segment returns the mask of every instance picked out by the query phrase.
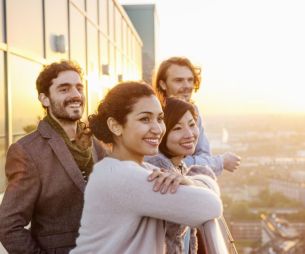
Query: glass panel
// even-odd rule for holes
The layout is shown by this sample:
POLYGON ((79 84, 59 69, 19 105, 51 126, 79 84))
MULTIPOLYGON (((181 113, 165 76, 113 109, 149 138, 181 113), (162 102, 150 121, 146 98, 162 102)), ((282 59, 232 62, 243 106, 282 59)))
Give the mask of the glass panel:
POLYGON ((99 3, 99 18, 100 26, 102 30, 105 34, 108 34, 108 4, 108 0, 100 0, 99 3))
POLYGON ((59 0, 45 0, 45 5, 46 39, 46 58, 51 62, 56 61, 62 59, 68 59, 68 19, 67 14, 68 16, 67 4, 65 1, 59 0), (65 44, 66 52, 62 53, 56 52, 55 41, 57 35, 63 35, 65 44), (56 18, 54 18, 54 13, 56 13, 56 18))
POLYGON ((85 31, 85 19, 83 15, 77 11, 77 9, 72 5, 70 5, 70 36, 70 46, 71 60, 73 60, 80 64, 83 69, 86 70, 86 52, 85 31))
POLYGON ((122 79, 126 78, 121 75, 123 74, 122 67, 122 56, 120 52, 121 51, 116 50, 116 72, 118 76, 118 80, 121 81, 122 81, 122 79))
POLYGON ((108 15, 109 19, 109 36, 112 41, 114 41, 114 5, 112 1, 110 0, 109 3, 108 15))
POLYGON ((43 57, 43 23, 42 4, 42 0, 29 0, 25 1, 15 0, 9 0, 11 1, 6 1, 7 5, 7 26, 8 44, 10 45, 34 54, 40 57, 43 57))
POLYGON ((109 69, 110 75, 116 79, 115 74, 116 76, 115 69, 115 50, 113 45, 111 43, 110 45, 110 54, 109 65, 109 69))
POLYGON ((5 0, 0 0, 0 42, 4 42, 4 14, 3 1, 5 0))
POLYGON ((26 134, 36 129, 37 124, 39 119, 43 117, 44 113, 43 109, 37 97, 37 91, 35 85, 36 79, 41 69, 40 65, 35 63, 13 55, 10 58, 11 62, 10 71, 11 86, 12 94, 12 128, 14 141, 26 134))
POLYGON ((117 9, 115 9, 115 38, 116 44, 118 49, 121 50, 122 46, 121 43, 122 45, 122 19, 121 15, 117 9))
POLYGON ((127 52, 127 25, 125 21, 123 19, 122 26, 122 49, 125 56, 127 52))
POLYGON ((5 187, 5 183, 6 181, 4 168, 5 162, 5 156, 6 152, 5 147, 5 101, 4 93, 5 95, 4 86, 4 60, 3 53, 4 52, 0 51, 0 193, 4 191, 5 187))
POLYGON ((101 64, 103 65, 107 65, 109 63, 108 50, 108 41, 106 37, 104 37, 101 33, 100 35, 100 44, 101 42, 100 50, 100 54, 101 64))
POLYGON ((99 78, 98 51, 98 32, 96 28, 92 25, 89 23, 87 23, 88 31, 88 41, 90 42, 90 46, 88 48, 88 75, 87 73, 88 81, 88 114, 93 113, 96 109, 99 101, 100 101, 102 94, 102 89, 99 78))
MULTIPOLYGON (((76 4, 78 7, 79 8, 84 11, 85 9, 85 1, 83 0, 72 0, 72 2, 76 4)), ((63 2, 65 2, 64 0, 63 2)))
POLYGON ((97 16, 98 18, 98 13, 97 0, 91 0, 86 2, 87 4, 87 14, 91 20, 95 22, 96 24, 98 23, 97 16))

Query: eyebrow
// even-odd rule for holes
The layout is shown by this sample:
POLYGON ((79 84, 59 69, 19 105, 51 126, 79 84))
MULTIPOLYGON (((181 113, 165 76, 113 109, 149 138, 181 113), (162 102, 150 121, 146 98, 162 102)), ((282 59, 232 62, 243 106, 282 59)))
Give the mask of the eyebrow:
MULTIPOLYGON (((153 112, 145 111, 139 113, 136 115, 146 114, 153 115, 153 112)), ((157 115, 165 115, 163 114, 165 113, 161 112, 157 115)))
MULTIPOLYGON (((69 83, 65 82, 67 83, 62 83, 57 86, 57 88, 59 88, 69 86, 73 86, 73 84, 69 83)), ((76 86, 80 86, 84 87, 85 86, 81 83, 77 83, 76 86)))

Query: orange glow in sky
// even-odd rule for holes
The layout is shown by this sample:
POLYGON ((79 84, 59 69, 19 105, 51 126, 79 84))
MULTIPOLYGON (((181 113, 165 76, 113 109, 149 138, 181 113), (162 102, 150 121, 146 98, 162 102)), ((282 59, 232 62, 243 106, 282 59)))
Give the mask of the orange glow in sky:
POLYGON ((304 28, 305 18, 304 14, 305 4, 303 0, 199 0, 162 0, 148 1, 122 0, 121 3, 156 3, 159 20, 159 36, 158 55, 159 61, 171 56, 180 55, 188 57, 203 69, 203 80, 201 90, 193 97, 202 108, 205 114, 291 113, 305 113, 305 72, 305 37, 304 28))

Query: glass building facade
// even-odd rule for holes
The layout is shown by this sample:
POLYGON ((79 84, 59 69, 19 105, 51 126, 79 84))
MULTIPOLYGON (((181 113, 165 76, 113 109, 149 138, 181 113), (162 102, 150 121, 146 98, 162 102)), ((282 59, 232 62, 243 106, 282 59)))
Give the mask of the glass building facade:
POLYGON ((38 100, 35 85, 35 81, 39 72, 44 64, 63 59, 70 59, 79 63, 85 72, 86 93, 87 99, 86 116, 94 111, 99 101, 106 91, 117 82, 123 80, 137 80, 142 79, 142 42, 133 25, 121 5, 115 0, 0 0, 0 193, 5 190, 6 180, 4 170, 6 152, 9 145, 34 129, 44 113, 38 100))

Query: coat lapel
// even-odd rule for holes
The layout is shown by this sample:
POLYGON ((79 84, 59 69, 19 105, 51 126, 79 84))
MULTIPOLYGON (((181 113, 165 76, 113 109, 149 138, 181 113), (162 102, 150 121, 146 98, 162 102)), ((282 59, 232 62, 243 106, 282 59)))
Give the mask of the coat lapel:
POLYGON ((71 153, 61 137, 55 132, 47 122, 43 121, 41 121, 38 127, 38 129, 40 132, 44 137, 49 139, 48 143, 49 143, 52 149, 68 175, 78 188, 83 192, 84 192, 85 188, 85 182, 81 173, 71 153))

